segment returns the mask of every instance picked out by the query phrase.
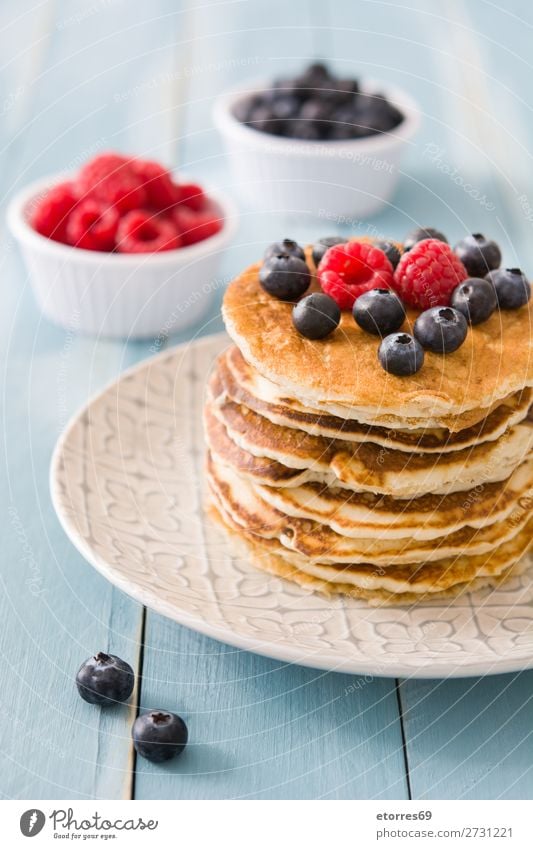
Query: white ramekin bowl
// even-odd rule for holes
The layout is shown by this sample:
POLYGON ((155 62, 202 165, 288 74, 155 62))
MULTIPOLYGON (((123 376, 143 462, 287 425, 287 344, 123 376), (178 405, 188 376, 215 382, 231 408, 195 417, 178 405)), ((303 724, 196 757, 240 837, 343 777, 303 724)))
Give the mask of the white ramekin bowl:
POLYGON ((32 203, 66 175, 34 182, 14 197, 8 208, 8 224, 22 251, 35 295, 44 315, 53 322, 70 330, 113 338, 144 338, 165 335, 196 323, 206 313, 215 291, 224 283, 216 278, 222 253, 234 235, 237 224, 237 212, 232 202, 215 191, 207 190, 225 220, 221 232, 201 242, 175 250, 152 254, 119 254, 90 251, 68 246, 43 237, 30 226, 28 218, 32 203))
POLYGON ((376 213, 391 197, 398 181, 400 160, 420 124, 420 110, 414 100, 403 91, 377 82, 368 81, 361 87, 365 92, 374 93, 381 92, 404 113, 404 120, 392 132, 349 141, 308 141, 284 138, 259 131, 243 124, 234 116, 234 108, 241 101, 268 88, 268 82, 249 84, 221 95, 215 103, 214 121, 224 141, 237 189, 246 203, 270 211, 303 212, 344 223, 376 213))

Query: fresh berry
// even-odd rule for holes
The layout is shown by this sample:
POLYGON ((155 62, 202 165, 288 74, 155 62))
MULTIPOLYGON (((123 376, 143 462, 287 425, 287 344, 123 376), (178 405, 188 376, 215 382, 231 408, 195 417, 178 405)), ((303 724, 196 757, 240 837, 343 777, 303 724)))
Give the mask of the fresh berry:
POLYGON ((133 169, 132 161, 118 154, 106 153, 98 156, 88 162, 81 168, 76 182, 81 198, 91 198, 116 207, 122 215, 126 211, 142 208, 147 202, 147 193, 140 178, 133 169))
POLYGON ((520 268, 511 268, 509 269, 497 269, 490 272, 486 277, 494 287, 498 301, 498 304, 501 309, 516 309, 524 305, 529 301, 531 294, 531 287, 529 282, 520 268))
POLYGON ((470 277, 484 277, 489 271, 499 268, 501 261, 501 252, 496 242, 487 239, 479 233, 468 236, 461 240, 454 248, 455 252, 465 267, 470 277))
POLYGON ((393 268, 395 270, 399 262, 402 254, 398 248, 393 242, 383 241, 378 241, 374 243, 376 247, 383 251, 389 260, 393 268))
POLYGON ((262 287, 271 295, 281 300, 296 301, 308 289, 311 279, 309 270, 305 262, 297 256, 286 254, 271 255, 261 266, 259 277, 262 287))
POLYGON ((287 254, 295 256, 305 261, 305 252, 298 243, 291 239, 286 238, 281 241, 269 245, 264 254, 264 259, 267 259, 271 256, 281 254, 287 254))
POLYGON ((312 258, 316 268, 322 259, 327 249, 335 245, 346 243, 347 239, 345 237, 337 236, 333 236, 329 237, 323 237, 317 240, 313 246, 312 258))
POLYGON ((425 309, 435 306, 445 306, 449 304, 451 294, 457 285, 468 277, 467 271, 447 243, 432 238, 418 242, 407 252, 403 254, 394 274, 394 287, 404 302, 410 306, 425 309))
POLYGON ((132 728, 132 737, 136 752, 143 757, 155 763, 160 763, 180 755, 184 750, 188 740, 188 729, 183 719, 177 715, 168 711, 158 710, 152 710, 137 717, 132 728))
POLYGON ((498 303, 494 286, 489 280, 474 277, 467 279, 453 290, 451 301, 451 306, 463 314, 467 321, 472 325, 476 325, 487 320, 497 307, 498 303))
POLYGON ((418 341, 409 334, 400 332, 386 336, 381 342, 378 351, 378 358, 383 368, 392 374, 399 376, 406 376, 414 374, 420 370, 424 361, 424 350, 418 341))
POLYGON ((177 202, 178 198, 179 189, 173 182, 170 172, 158 163, 153 161, 138 159, 132 161, 131 166, 132 170, 139 178, 146 195, 146 205, 153 209, 160 211, 170 208, 177 202))
POLYGON ((329 335, 338 327, 341 317, 341 310, 335 301, 327 295, 322 293, 312 293, 299 301, 293 309, 292 320, 295 327, 301 335, 309 339, 322 339, 329 335))
POLYGON ((199 185, 190 183, 191 184, 181 184, 177 186, 177 202, 181 205, 188 207, 196 212, 203 212, 207 202, 207 200, 205 193, 199 185))
POLYGON ((392 130, 402 122, 404 116, 384 95, 377 93, 372 94, 361 92, 357 80, 335 77, 324 64, 315 63, 296 76, 277 80, 269 88, 239 100, 234 107, 233 114, 241 122, 259 131, 306 141, 355 139, 392 130))
POLYGON ((117 250, 122 253, 136 253, 159 252, 178 248, 182 242, 173 222, 143 210, 137 210, 128 213, 121 218, 116 235, 117 250))
POLYGON ((183 245, 190 245, 204 240, 218 233, 222 228, 224 222, 220 215, 219 209, 207 201, 202 212, 197 212, 186 206, 179 205, 172 213, 172 218, 183 245))
POLYGON ((362 329, 369 333, 384 337, 398 330, 404 322, 406 315, 404 306, 396 293, 390 289, 374 289, 361 295, 355 302, 353 309, 353 315, 356 322, 362 329))
POLYGON ((36 204, 30 215, 30 222, 32 227, 43 236, 61 242, 67 242, 66 228, 69 215, 77 203, 77 196, 74 185, 68 181, 56 185, 49 189, 44 196, 36 204))
POLYGON ((447 238, 439 231, 431 227, 427 227, 423 228, 417 228, 408 234, 404 241, 404 251, 406 252, 411 250, 415 244, 423 240, 432 239, 440 241, 447 244, 448 242, 447 238))
POLYGON ((425 349, 438 353, 445 354, 452 353, 460 347, 466 338, 468 327, 467 321, 462 313, 450 307, 437 307, 425 310, 416 320, 414 326, 414 336, 425 349))
POLYGON ((66 232, 68 243, 73 246, 87 250, 100 251, 112 251, 115 244, 115 239, 119 222, 119 214, 116 208, 106 206, 96 200, 86 199, 78 204, 69 217, 66 232))
POLYGON ((109 705, 126 701, 133 691, 135 678, 132 667, 119 657, 101 652, 87 659, 81 666, 76 676, 76 683, 79 694, 84 700, 92 704, 109 705))
POLYGON ((393 269, 385 254, 371 243, 352 241, 345 244, 337 245, 329 248, 324 255, 319 265, 317 272, 318 279, 323 290, 335 300, 341 309, 351 310, 356 299, 365 292, 375 288, 391 288, 393 284, 393 269))

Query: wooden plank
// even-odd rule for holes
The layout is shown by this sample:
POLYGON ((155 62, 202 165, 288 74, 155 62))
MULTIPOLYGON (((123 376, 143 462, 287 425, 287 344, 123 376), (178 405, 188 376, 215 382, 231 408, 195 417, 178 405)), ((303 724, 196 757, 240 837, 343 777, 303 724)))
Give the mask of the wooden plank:
MULTIPOLYGON (((182 712, 191 726, 191 746, 180 760, 159 769, 138 758, 134 794, 139 798, 406 798, 407 792, 396 692, 393 681, 361 679, 289 666, 225 646, 173 624, 147 610, 141 703, 144 708, 161 707, 182 712)), ((180 149, 180 166, 201 177, 207 173, 222 190, 232 192, 231 177, 210 117, 215 95, 239 80, 257 76, 268 78, 298 67, 317 52, 316 30, 309 26, 312 4, 274 2, 219 4, 205 15, 200 4, 191 4, 192 13, 180 37, 189 45, 186 102, 186 126, 180 149)), ((199 334, 220 326, 218 310, 225 282, 263 251, 266 243, 287 235, 307 242, 317 232, 302 215, 282 216, 262 213, 259 197, 256 210, 243 210, 238 238, 225 258, 216 302, 199 334)))
POLYGON ((532 711, 533 673, 528 673, 462 680, 401 682, 401 692, 411 786, 414 799, 531 799, 533 784, 533 732, 532 711))
MULTIPOLYGON (((0 779, 0 793, 5 797, 29 798, 129 797, 131 792, 131 708, 121 707, 103 712, 80 701, 73 682, 78 663, 94 651, 110 648, 137 666, 143 608, 117 591, 84 562, 65 537, 54 516, 48 490, 48 469, 52 447, 67 419, 77 407, 125 366, 146 355, 150 346, 81 338, 42 321, 29 291, 25 273, 9 238, 2 238, 3 301, 0 340, 4 370, 4 446, 6 469, 1 499, 2 514, 7 516, 0 600, 0 648, 4 661, 1 678, 4 721, 0 736, 7 763, 0 779)), ((168 110, 158 108, 145 82, 154 73, 169 74, 173 60, 166 19, 171 3, 163 1, 128 7, 127 18, 123 2, 35 4, 30 18, 40 21, 41 29, 24 39, 23 17, 13 36, 17 49, 7 56, 10 68, 18 67, 7 90, 21 77, 26 81, 16 124, 9 129, 12 140, 4 155, 2 198, 33 178, 78 165, 82 159, 109 145, 143 153, 148 146, 163 153, 165 139, 169 143, 168 110)))
MULTIPOLYGON (((525 88, 520 68, 529 58, 527 34, 531 32, 531 9, 513 3, 513 11, 484 4, 453 2, 444 5, 439 29, 428 27, 428 45, 436 52, 435 85, 446 88, 447 96, 440 114, 444 124, 441 160, 454 167, 456 184, 451 188, 452 179, 447 175, 447 198, 456 220, 454 236, 460 223, 465 231, 483 231, 501 243, 507 264, 521 264, 531 274, 533 259, 530 236, 531 225, 520 202, 520 193, 531 198, 530 155, 523 143, 532 123, 529 92, 525 88), (488 204, 481 203, 475 193, 488 198, 488 204), (513 13, 527 16, 520 22, 513 13)), ((414 798, 531 798, 533 787, 531 756, 533 725, 530 703, 533 673, 465 681, 401 682, 401 692, 410 779, 414 798)), ((477 616, 479 626, 490 632, 491 618, 499 613, 490 609, 490 602, 483 614, 477 616)), ((433 186, 432 174, 428 171, 427 182, 433 186)), ((442 221, 428 218, 429 224, 442 221)))

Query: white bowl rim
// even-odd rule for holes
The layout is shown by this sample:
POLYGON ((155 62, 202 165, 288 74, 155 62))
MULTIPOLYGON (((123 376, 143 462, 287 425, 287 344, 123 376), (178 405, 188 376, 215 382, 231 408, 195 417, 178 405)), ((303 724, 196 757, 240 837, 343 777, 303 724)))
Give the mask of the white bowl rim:
POLYGON ((376 151, 390 147, 401 141, 405 141, 413 136, 419 127, 422 113, 417 101, 403 89, 374 78, 364 78, 361 82, 361 90, 368 93, 380 92, 403 112, 404 118, 400 124, 388 133, 380 133, 357 139, 347 140, 317 140, 313 141, 283 137, 259 131, 242 123, 234 116, 232 109, 239 100, 246 96, 264 91, 271 85, 271 81, 255 79, 227 90, 216 99, 213 110, 213 121, 221 133, 229 132, 248 141, 255 139, 258 146, 267 147, 276 152, 298 157, 304 150, 307 156, 314 152, 320 157, 321 149, 356 152, 376 151))
POLYGON ((223 215, 224 223, 222 229, 214 235, 194 244, 171 250, 157 253, 146 252, 133 254, 92 251, 55 241, 37 232, 29 223, 25 214, 26 208, 34 197, 59 183, 73 177, 72 173, 64 172, 36 180, 17 192, 10 202, 7 211, 7 222, 12 235, 21 243, 29 245, 35 249, 55 256, 66 261, 73 260, 100 265, 112 265, 116 268, 138 266, 147 263, 160 266, 179 266, 221 249, 226 246, 236 232, 238 220, 238 210, 236 205, 227 195, 208 185, 202 183, 205 192, 220 208, 223 215))

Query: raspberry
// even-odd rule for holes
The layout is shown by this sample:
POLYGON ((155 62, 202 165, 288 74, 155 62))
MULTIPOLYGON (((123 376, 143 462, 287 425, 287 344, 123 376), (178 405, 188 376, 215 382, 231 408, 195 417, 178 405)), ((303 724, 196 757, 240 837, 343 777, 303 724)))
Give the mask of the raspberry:
POLYGON ((113 251, 116 233, 119 222, 119 212, 113 207, 108 207, 94 200, 88 199, 81 202, 71 214, 68 220, 66 232, 69 244, 79 248, 98 251, 113 251))
POLYGON ((140 178, 147 197, 147 205, 159 211, 167 209, 180 200, 180 193, 178 187, 173 183, 170 172, 156 162, 138 159, 132 162, 132 168, 135 174, 140 178))
POLYGON ((125 253, 140 253, 157 252, 179 248, 182 242, 174 224, 171 220, 156 216, 145 210, 137 210, 127 213, 120 221, 116 238, 118 251, 125 253))
POLYGON ((178 203, 184 205, 197 212, 204 211, 207 201, 204 191, 199 185, 190 183, 192 184, 182 184, 177 186, 178 203))
POLYGON ((92 159, 81 168, 77 180, 77 186, 82 197, 94 199, 115 207, 122 213, 143 207, 147 201, 147 194, 143 186, 143 182, 133 169, 132 160, 120 155, 112 153, 104 153, 92 159))
POLYGON ((468 277, 465 267, 448 244, 436 239, 426 239, 417 243, 401 258, 394 275, 394 288, 406 304, 423 310, 438 306, 449 306, 451 295, 456 286, 468 277))
POLYGON ((193 244, 204 240, 214 235, 222 229, 223 221, 218 210, 214 205, 207 203, 203 212, 195 212, 191 209, 187 207, 177 207, 172 214, 172 218, 178 231, 181 235, 182 244, 187 245, 193 244))
POLYGON ((69 182, 65 182, 52 187, 43 198, 38 201, 30 216, 30 223, 33 228, 42 235, 59 242, 67 242, 66 230, 68 217, 77 202, 77 196, 73 184, 69 182))
POLYGON ((364 242, 352 241, 331 247, 326 251, 319 265, 317 272, 318 279, 324 292, 332 297, 342 310, 351 310, 356 299, 363 293, 375 288, 393 288, 393 268, 385 253, 370 243, 364 242))

